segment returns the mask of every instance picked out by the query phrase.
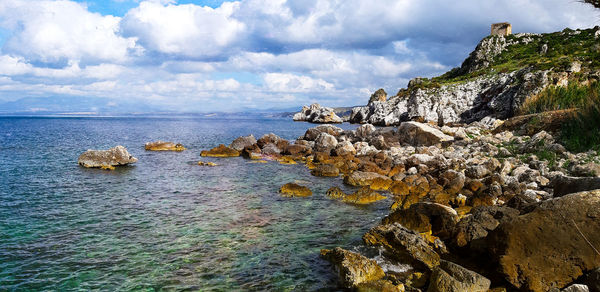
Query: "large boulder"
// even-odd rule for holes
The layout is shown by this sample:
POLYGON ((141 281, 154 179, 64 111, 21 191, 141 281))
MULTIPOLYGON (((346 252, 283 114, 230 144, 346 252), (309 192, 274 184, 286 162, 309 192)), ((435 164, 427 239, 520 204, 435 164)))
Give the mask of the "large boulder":
POLYGON ((201 156, 204 157, 235 157, 240 156, 240 152, 234 149, 228 147, 222 144, 219 145, 219 146, 207 151, 206 150, 202 151, 201 152, 201 156))
POLYGON ((324 132, 319 134, 315 141, 315 151, 322 152, 328 152, 335 148, 336 147, 338 143, 337 139, 333 136, 324 132))
POLYGON ((413 122, 404 122, 399 126, 398 131, 399 138, 400 142, 408 144, 414 146, 430 146, 435 145, 443 143, 442 142, 453 141, 454 138, 450 136, 445 134, 441 131, 428 125, 423 123, 413 122))
POLYGON ((563 196, 567 194, 585 191, 589 191, 593 190, 600 189, 600 177, 577 177, 561 176, 557 176, 552 182, 554 189, 554 196, 559 197, 563 196))
POLYGON ((503 206, 479 206, 472 209, 470 213, 459 221, 456 225, 453 233, 453 243, 460 248, 466 246, 473 241, 487 237, 489 233, 498 227, 501 223, 509 221, 519 216, 519 210, 503 206))
POLYGON ((137 162, 138 160, 130 154, 125 147, 119 145, 108 150, 88 150, 79 156, 78 160, 78 164, 85 167, 90 168, 106 168, 110 169, 116 166, 125 165, 137 162))
POLYGON ((294 115, 293 118, 294 121, 305 121, 313 123, 342 123, 343 121, 334 111, 332 108, 326 107, 322 107, 316 103, 309 107, 303 106, 302 111, 294 115))
POLYGON ((160 141, 161 140, 153 142, 149 142, 145 144, 145 150, 150 151, 181 151, 185 150, 185 147, 181 144, 172 142, 168 142, 160 141))
POLYGON ((230 145, 229 147, 238 151, 242 151, 245 148, 252 145, 257 143, 257 141, 255 137, 251 134, 251 135, 236 138, 230 145))
POLYGON ((407 209, 398 209, 387 216, 382 220, 382 224, 398 223, 408 228, 422 233, 427 232, 432 232, 433 235, 442 238, 446 238, 450 237, 458 221, 458 215, 456 211, 450 207, 435 203, 427 202, 420 202, 413 204, 407 209))
POLYGON ((430 279, 430 284, 427 291, 430 292, 461 292, 465 291, 474 292, 485 292, 489 290, 491 284, 490 280, 477 273, 467 269, 454 263, 442 260, 439 266, 434 269, 430 279))
POLYGON ((373 228, 363 236, 363 240, 367 245, 376 246, 382 246, 395 258, 403 262, 409 263, 420 269, 430 270, 436 267, 440 262, 440 257, 435 251, 423 238, 420 234, 415 231, 408 229, 397 223, 386 225, 380 225, 373 228))
MULTIPOLYGON (((348 203, 362 205, 370 204, 378 201, 386 199, 386 197, 374 191, 368 187, 363 187, 351 194, 344 194, 341 198, 343 202, 348 203)), ((333 198, 335 195, 328 195, 333 198)))
POLYGON ((543 202, 534 210, 502 224, 487 236, 491 258, 498 264, 498 271, 503 275, 505 279, 519 289, 534 291, 547 291, 553 288, 562 288, 581 276, 585 273, 600 267, 600 254, 596 247, 600 240, 600 190, 572 194, 543 202))
POLYGON ((320 164, 315 167, 315 168, 311 170, 311 174, 315 176, 324 177, 335 177, 339 176, 340 171, 339 170, 335 165, 331 164, 320 164))
POLYGON ((383 269, 379 266, 375 260, 369 259, 357 253, 351 252, 338 247, 332 250, 324 249, 321 250, 321 256, 333 264, 336 271, 343 286, 347 288, 355 288, 360 284, 382 279, 385 275, 383 269))
POLYGON ((314 127, 307 130, 302 138, 308 141, 312 141, 316 140, 320 133, 326 133, 335 137, 337 137, 341 135, 343 131, 342 129, 333 125, 321 125, 314 127))

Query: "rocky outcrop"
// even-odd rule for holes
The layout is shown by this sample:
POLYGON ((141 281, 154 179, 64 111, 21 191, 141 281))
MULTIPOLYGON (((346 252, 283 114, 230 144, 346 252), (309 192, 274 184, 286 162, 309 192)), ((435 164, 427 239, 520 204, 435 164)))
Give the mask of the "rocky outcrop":
POLYGON ((465 291, 476 292, 486 292, 490 289, 491 282, 490 280, 477 273, 467 269, 454 263, 442 260, 439 265, 434 269, 430 279, 430 284, 427 291, 430 292, 461 292, 465 291))
POLYGON ((331 250, 325 249, 321 250, 321 256, 333 264, 343 286, 349 288, 356 288, 360 284, 382 279, 385 275, 383 269, 379 266, 375 260, 369 259, 359 254, 336 247, 335 249, 331 250))
POLYGON ((334 111, 332 108, 326 107, 322 107, 316 103, 309 107, 303 106, 302 111, 294 115, 293 118, 294 121, 305 121, 313 123, 342 123, 343 121, 334 111))
POLYGON ((79 156, 78 160, 78 164, 84 167, 89 168, 100 168, 111 169, 117 166, 125 165, 137 162, 138 159, 129 154, 129 153, 125 147, 119 145, 115 147, 108 150, 88 150, 79 156))
POLYGON ((508 222, 503 223, 488 236, 492 258, 498 263, 499 270, 506 280, 519 289, 534 291, 547 291, 553 288, 562 288, 587 272, 600 267, 600 254, 596 247, 600 239, 600 191, 591 191, 572 194, 559 198, 543 202, 531 212, 520 216, 508 222))
POLYGON ((257 143, 257 141, 255 137, 251 134, 251 135, 236 138, 230 145, 229 147, 235 150, 240 151, 247 147, 257 143))
POLYGON ((560 197, 572 193, 595 190, 600 189, 600 177, 577 177, 561 176, 557 176, 552 183, 554 190, 554 197, 560 197))
POLYGON ((240 156, 240 152, 234 149, 228 147, 222 144, 219 145, 219 146, 207 151, 208 150, 201 151, 201 156, 204 157, 235 157, 240 156))
POLYGON ((387 94, 384 89, 380 89, 378 90, 372 94, 369 100, 369 104, 373 103, 374 102, 385 102, 387 97, 387 94))
POLYGON ((149 142, 145 144, 145 150, 150 151, 184 151, 186 148, 181 144, 177 143, 160 141, 155 141, 157 142, 149 142))
POLYGON ((312 196, 312 192, 308 187, 297 185, 299 184, 291 183, 287 183, 280 188, 279 192, 285 197, 307 197, 312 196))

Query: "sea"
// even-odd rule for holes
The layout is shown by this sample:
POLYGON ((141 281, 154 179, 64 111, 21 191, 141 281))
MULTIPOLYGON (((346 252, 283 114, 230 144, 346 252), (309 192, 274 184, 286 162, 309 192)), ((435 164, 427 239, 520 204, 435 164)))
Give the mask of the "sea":
MULTIPOLYGON (((388 212, 391 201, 385 200, 366 206, 351 205, 327 198, 325 194, 329 187, 338 186, 349 193, 354 189, 343 184, 341 178, 313 177, 304 165, 282 165, 275 161, 259 164, 243 158, 207 158, 199 156, 201 151, 229 143, 237 137, 252 134, 258 137, 271 132, 292 141, 315 125, 293 121, 289 118, 233 115, 225 117, 180 116, 176 117, 0 117, 0 291, 329 291, 338 289, 338 277, 330 264, 318 256, 321 249, 338 247, 353 250, 362 248, 361 236, 380 221, 388 212), (118 145, 124 145, 139 161, 131 166, 119 167, 112 171, 79 167, 77 157, 88 149, 107 149, 118 145), (314 196, 306 198, 284 198, 277 192, 281 185, 294 182, 311 187, 314 196), (181 143, 189 150, 182 152, 152 152, 144 150, 144 143, 159 140, 181 143), (218 167, 204 167, 197 164, 199 160, 218 163, 218 167)), ((341 124, 343 129, 353 129, 355 125, 341 124)))

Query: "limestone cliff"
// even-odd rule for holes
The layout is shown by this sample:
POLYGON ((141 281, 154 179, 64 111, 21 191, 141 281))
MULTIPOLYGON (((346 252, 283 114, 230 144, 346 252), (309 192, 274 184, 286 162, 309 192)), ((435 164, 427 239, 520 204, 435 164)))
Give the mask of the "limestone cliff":
POLYGON ((384 92, 378 91, 371 97, 367 105, 353 108, 349 121, 353 123, 367 123, 384 126, 397 125, 406 120, 429 121, 440 123, 468 123, 485 119, 504 119, 514 116, 525 101, 550 85, 565 86, 572 82, 586 82, 600 77, 600 27, 585 30, 569 30, 547 34, 520 34, 505 36, 490 36, 483 39, 462 65, 438 77, 430 78, 416 78, 410 81, 407 87, 387 99, 379 98, 384 92))

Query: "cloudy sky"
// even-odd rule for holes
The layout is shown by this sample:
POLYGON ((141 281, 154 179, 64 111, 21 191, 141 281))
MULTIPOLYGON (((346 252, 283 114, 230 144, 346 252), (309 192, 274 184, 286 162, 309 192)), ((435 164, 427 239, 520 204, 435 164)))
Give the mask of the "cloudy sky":
MULTIPOLYGON (((513 32, 553 32, 566 28, 591 28, 600 22, 598 12, 574 0, 466 0, 458 1, 436 0, 249 0, 231 1, 209 0, 202 1, 184 0, 98 0, 76 1, 0 0, 0 104, 25 98, 43 100, 43 104, 68 108, 69 103, 92 98, 115 108, 125 104, 134 104, 174 111, 233 111, 254 108, 289 108, 315 102, 330 106, 365 104, 369 94, 380 87, 393 94, 413 77, 437 75, 459 65, 480 40, 488 34, 490 23, 508 21, 513 24, 513 32)), ((32 103, 31 109, 41 109, 32 103)))

